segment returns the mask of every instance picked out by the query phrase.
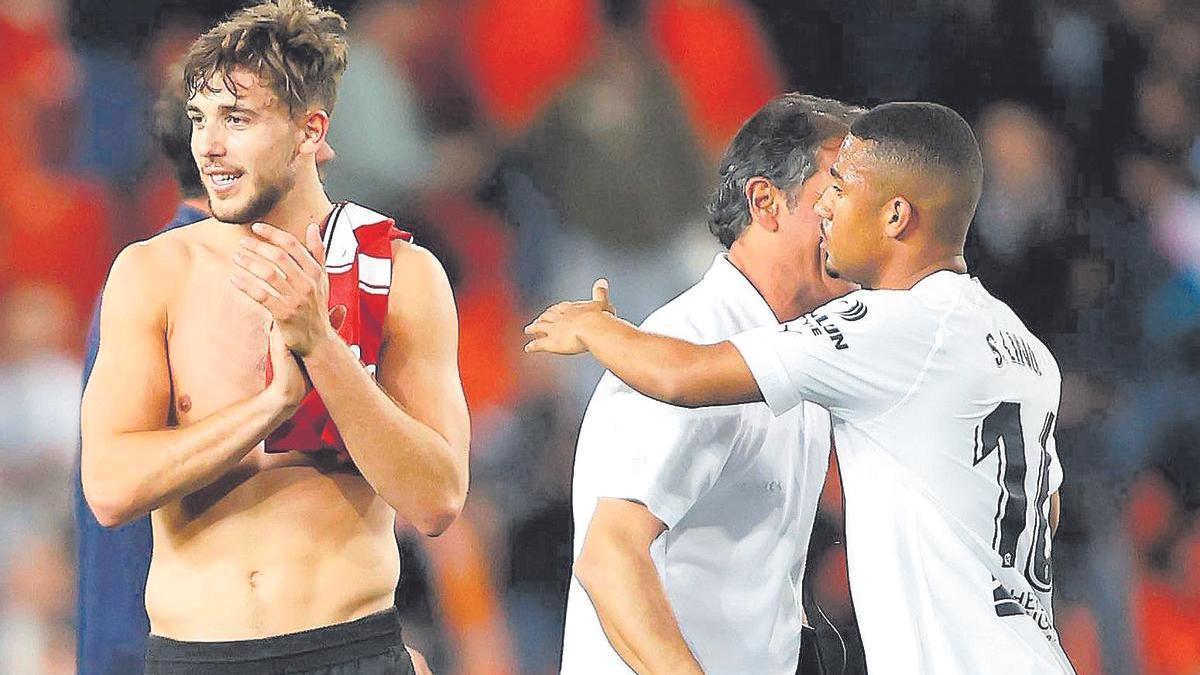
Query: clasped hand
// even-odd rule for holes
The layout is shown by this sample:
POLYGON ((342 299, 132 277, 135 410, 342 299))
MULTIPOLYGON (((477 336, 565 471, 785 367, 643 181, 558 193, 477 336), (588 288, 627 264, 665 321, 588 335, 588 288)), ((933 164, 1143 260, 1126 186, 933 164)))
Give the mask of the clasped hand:
POLYGON ((329 281, 325 269, 325 252, 317 224, 310 224, 305 232, 306 243, 302 244, 290 233, 264 223, 255 223, 252 227, 253 237, 244 237, 232 259, 239 269, 232 275, 231 282, 237 289, 269 311, 288 349, 301 358, 306 356, 323 340, 337 336, 330 324, 328 303, 329 281))

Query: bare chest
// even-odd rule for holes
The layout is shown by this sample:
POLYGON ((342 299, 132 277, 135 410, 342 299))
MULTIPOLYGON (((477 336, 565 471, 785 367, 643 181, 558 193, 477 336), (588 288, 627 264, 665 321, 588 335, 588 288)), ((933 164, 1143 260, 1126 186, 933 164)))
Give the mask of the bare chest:
POLYGON ((218 253, 206 252, 196 258, 169 309, 167 348, 173 394, 172 406, 177 422, 186 424, 262 391, 266 383, 270 314, 231 285, 229 279, 234 270, 232 261, 218 253))
MULTIPOLYGON (((171 414, 175 424, 187 426, 263 391, 266 386, 270 316, 268 311, 233 287, 229 280, 235 268, 229 256, 220 251, 205 250, 195 257, 168 309, 167 349, 172 391, 171 414)), ((252 504, 259 499, 254 479, 264 471, 297 466, 319 467, 328 472, 350 470, 331 452, 265 454, 257 449, 244 457, 237 467, 211 485, 185 498, 182 502, 189 519, 200 517, 218 502, 227 501, 233 509, 244 500, 252 504)))

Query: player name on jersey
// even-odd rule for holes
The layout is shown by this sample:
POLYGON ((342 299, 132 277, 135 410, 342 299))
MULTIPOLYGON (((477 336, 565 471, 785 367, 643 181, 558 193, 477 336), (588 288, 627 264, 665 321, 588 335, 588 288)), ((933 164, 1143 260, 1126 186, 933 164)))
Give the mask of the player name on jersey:
POLYGON ((986 339, 989 347, 994 354, 996 366, 1001 368, 1007 363, 1023 366, 1031 370, 1037 374, 1042 376, 1042 371, 1035 352, 1024 339, 1006 331, 997 331, 995 334, 991 333, 987 334, 986 339))

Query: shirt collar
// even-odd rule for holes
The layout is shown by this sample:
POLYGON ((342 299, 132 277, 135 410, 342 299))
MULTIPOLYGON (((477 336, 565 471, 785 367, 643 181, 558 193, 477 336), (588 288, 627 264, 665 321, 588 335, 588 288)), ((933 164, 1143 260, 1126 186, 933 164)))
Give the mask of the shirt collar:
POLYGON ((779 321, 761 294, 746 277, 729 259, 727 252, 721 252, 716 255, 712 264, 703 279, 710 284, 720 298, 744 312, 750 320, 759 326, 779 324, 779 321))
POLYGON ((961 273, 946 269, 942 269, 932 273, 919 280, 911 289, 916 291, 920 288, 938 288, 963 281, 969 281, 976 280, 967 273, 961 273))

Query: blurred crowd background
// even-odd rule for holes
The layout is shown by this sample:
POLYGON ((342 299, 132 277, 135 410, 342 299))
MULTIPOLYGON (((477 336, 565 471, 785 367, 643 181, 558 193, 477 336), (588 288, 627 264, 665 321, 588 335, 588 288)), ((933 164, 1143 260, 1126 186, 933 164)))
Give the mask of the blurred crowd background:
MULTIPOLYGON (((1055 541, 1056 613, 1060 634, 1080 673, 1200 673, 1200 118, 1200 3, 1190 0, 360 0, 329 3, 351 22, 351 60, 334 117, 327 185, 331 198, 356 200, 391 214, 445 263, 455 289, 462 329, 461 366, 473 418, 472 491, 464 516, 445 536, 431 541, 400 531, 407 576, 398 592, 409 638, 441 673, 552 673, 557 667, 570 561, 569 491, 574 441, 586 400, 600 373, 592 361, 522 358, 520 327, 551 301, 585 296, 594 277, 608 275, 620 313, 636 322, 698 278, 717 250, 701 210, 720 152, 744 119, 775 94, 794 89, 863 104, 918 99, 947 103, 972 121, 983 147, 988 179, 967 252, 971 270, 1053 348, 1065 373, 1057 446, 1066 471, 1062 524, 1055 541)), ((68 673, 74 668, 74 554, 70 489, 78 445, 78 398, 85 329, 109 264, 124 244, 151 236, 173 214, 179 191, 150 138, 148 113, 170 66, 200 32, 240 3, 169 0, 0 0, 0 673, 68 673)), ((845 638, 852 673, 862 666, 846 582, 839 488, 832 467, 808 567, 812 597, 845 638)))

